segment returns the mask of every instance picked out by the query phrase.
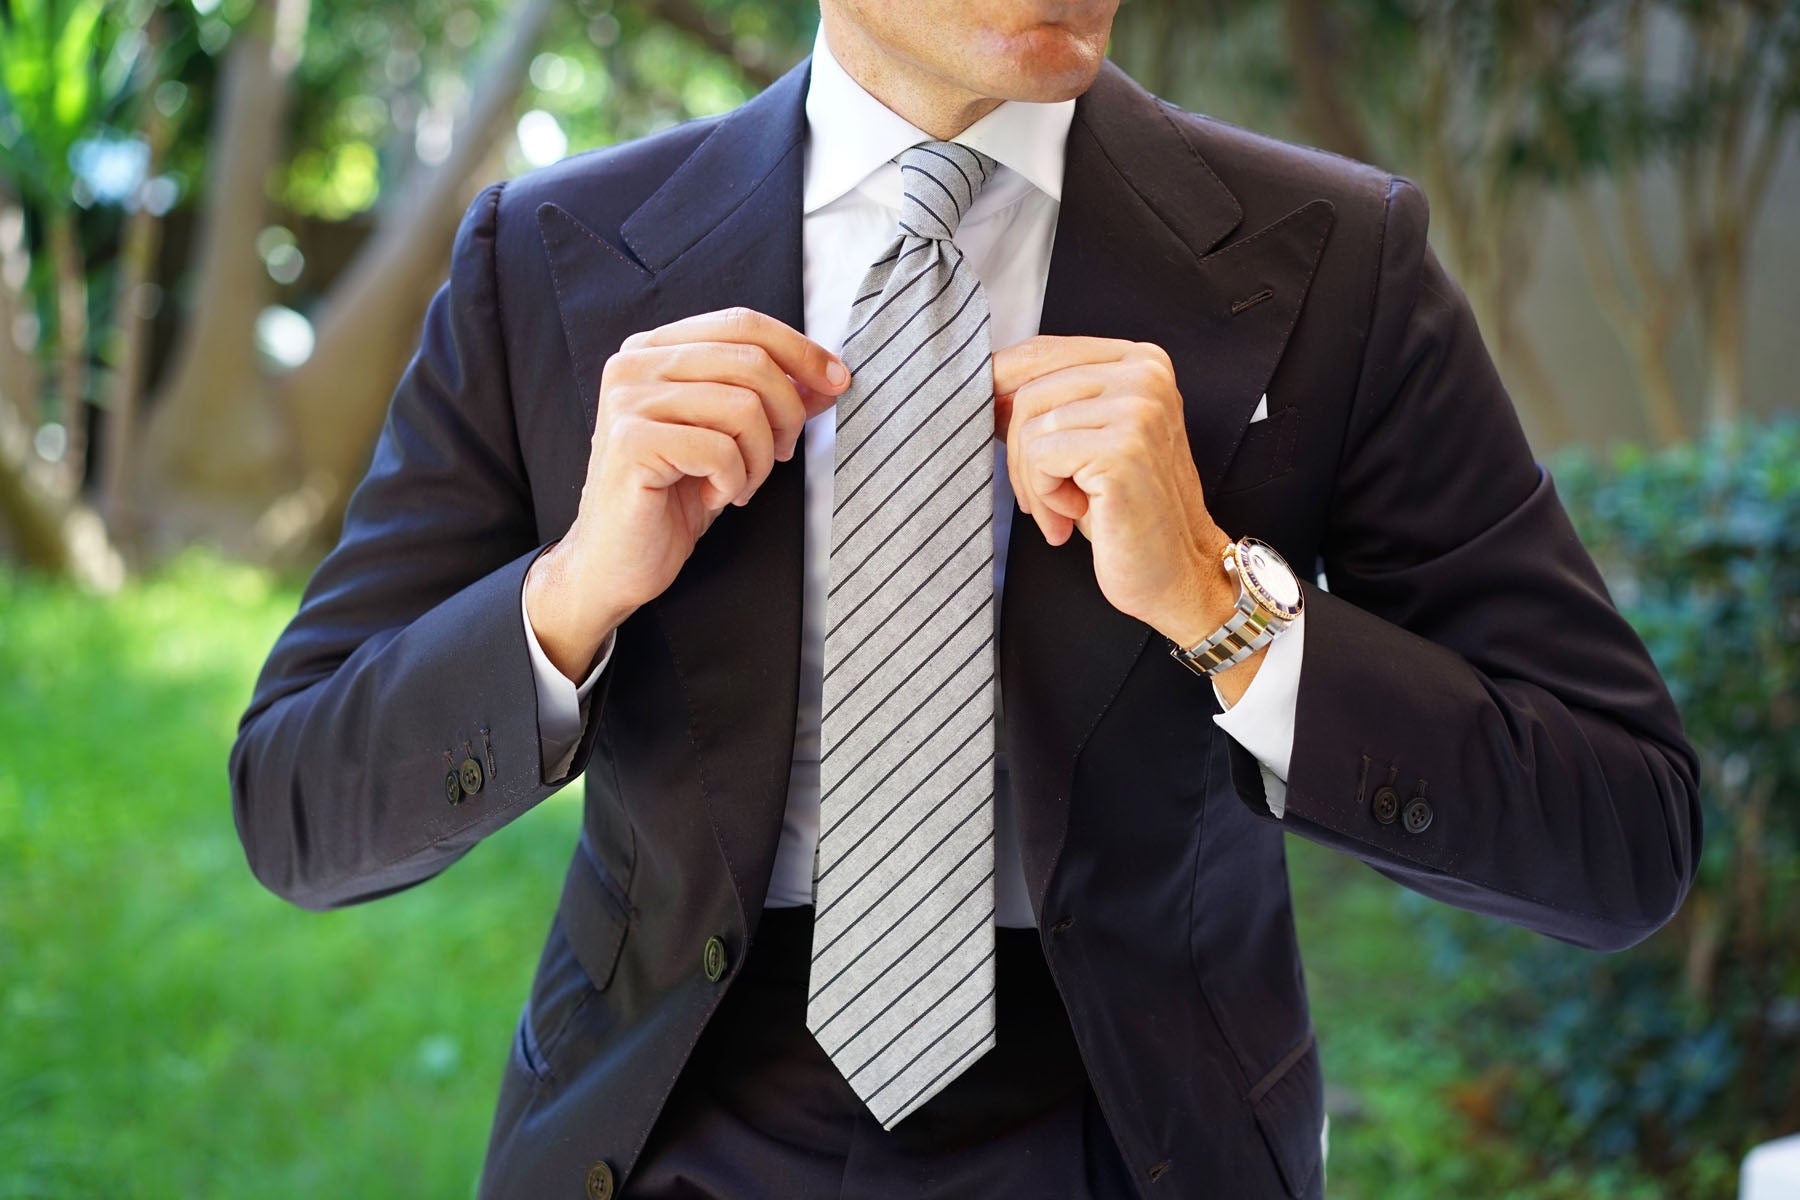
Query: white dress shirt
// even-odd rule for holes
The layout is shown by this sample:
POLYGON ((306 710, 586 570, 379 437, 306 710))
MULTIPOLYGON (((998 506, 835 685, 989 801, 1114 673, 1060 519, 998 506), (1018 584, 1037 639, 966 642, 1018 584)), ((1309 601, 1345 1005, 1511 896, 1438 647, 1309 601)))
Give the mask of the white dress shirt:
MULTIPOLYGON (((806 111, 808 130, 803 185, 804 333, 830 351, 840 350, 855 288, 896 233, 902 196, 901 172, 893 157, 930 137, 863 90, 831 55, 822 25, 814 47, 806 111)), ((992 346, 996 351, 1037 334, 1060 201, 1065 143, 1075 101, 1050 104, 1006 101, 954 139, 991 157, 1000 167, 967 211, 953 240, 983 284, 990 310, 992 346)), ((805 425, 804 591, 797 723, 784 820, 766 903, 776 908, 810 904, 818 823, 821 702, 835 445, 835 410, 828 408, 805 425)), ((1212 719, 1259 760, 1272 812, 1283 815, 1304 631, 1303 618, 1273 643, 1245 696, 1212 719)), ((587 697, 613 651, 610 634, 598 664, 578 687, 548 661, 524 617, 536 684, 543 759, 551 778, 566 771, 585 722, 587 697)), ((1034 922, 1025 886, 1004 752, 996 753, 996 921, 1000 926, 1031 927, 1034 922)), ((996 613, 1013 510, 1003 443, 995 443, 994 503, 996 613)))

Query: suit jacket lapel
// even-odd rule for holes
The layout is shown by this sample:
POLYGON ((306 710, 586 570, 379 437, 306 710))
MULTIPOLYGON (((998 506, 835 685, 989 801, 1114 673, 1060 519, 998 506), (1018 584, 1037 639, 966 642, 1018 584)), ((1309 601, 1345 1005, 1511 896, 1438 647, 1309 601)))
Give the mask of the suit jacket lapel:
MULTIPOLYGON (((1273 373, 1297 316, 1331 220, 1331 205, 1324 199, 1304 206, 1262 230, 1214 250, 1243 220, 1240 204, 1154 99, 1108 61, 1093 86, 1078 100, 1066 150, 1063 193, 1040 327, 1044 334, 1103 336, 1158 343, 1173 357, 1191 442, 1203 487, 1210 489, 1221 478, 1273 373), (1246 307, 1241 304, 1264 290, 1272 294, 1246 307)), ((1161 650, 1161 635, 1109 605, 1095 582, 1091 549, 1083 536, 1053 548, 1015 506, 1005 577, 1000 646, 1007 747, 1027 884, 1039 913, 1065 839, 1075 767, 1084 746, 1147 647, 1161 650)))
MULTIPOLYGON (((601 368, 626 335, 693 314, 739 304, 802 327, 804 316, 801 274, 802 154, 808 63, 803 62, 747 104, 726 116, 671 177, 619 227, 623 245, 616 246, 552 203, 539 210, 540 229, 557 279, 559 307, 590 432, 594 426, 601 368)), ((749 927, 761 910, 782 822, 795 730, 801 628, 804 453, 776 467, 748 505, 723 509, 670 587, 631 619, 654 622, 678 667, 705 810, 749 927)))

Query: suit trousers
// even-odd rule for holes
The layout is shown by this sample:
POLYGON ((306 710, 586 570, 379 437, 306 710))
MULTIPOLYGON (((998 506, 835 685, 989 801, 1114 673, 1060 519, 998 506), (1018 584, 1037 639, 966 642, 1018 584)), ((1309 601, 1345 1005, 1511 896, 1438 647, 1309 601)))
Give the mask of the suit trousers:
POLYGON ((805 1026, 814 909, 804 906, 766 909, 743 965, 680 1075, 621 1194, 632 1200, 750 1200, 759 1196, 795 1200, 963 1198, 1057 1200, 1130 1200, 1138 1195, 1099 1107, 1034 929, 996 929, 996 1046, 890 1131, 881 1128, 805 1026))

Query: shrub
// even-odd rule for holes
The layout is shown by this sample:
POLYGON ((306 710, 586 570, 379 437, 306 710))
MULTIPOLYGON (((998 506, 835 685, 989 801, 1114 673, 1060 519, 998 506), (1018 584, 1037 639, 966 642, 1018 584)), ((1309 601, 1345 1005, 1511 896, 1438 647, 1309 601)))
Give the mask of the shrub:
POLYGON ((1566 453, 1550 462, 1562 496, 1621 608, 1643 636, 1682 712, 1687 733, 1701 756, 1706 831, 1702 869, 1684 909, 1668 927, 1629 953, 1599 956, 1434 907, 1429 923, 1445 971, 1471 961, 1504 963, 1499 991, 1468 1026, 1471 1057, 1495 1063, 1496 1121, 1551 1170, 1570 1165, 1592 1172, 1616 1166, 1657 1175, 1670 1196, 1730 1196, 1738 1158, 1753 1143, 1800 1130, 1800 754, 1800 421, 1721 429, 1694 444, 1656 452, 1566 453))

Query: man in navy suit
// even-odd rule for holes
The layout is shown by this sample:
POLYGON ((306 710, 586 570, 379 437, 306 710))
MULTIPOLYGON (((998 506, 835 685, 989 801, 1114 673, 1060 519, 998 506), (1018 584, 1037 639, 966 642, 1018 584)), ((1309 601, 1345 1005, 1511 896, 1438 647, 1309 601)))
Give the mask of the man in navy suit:
POLYGON ((490 186, 472 204, 343 533, 270 656, 231 754, 234 809, 252 869, 274 891, 313 909, 360 902, 421 882, 585 770, 584 827, 509 1060, 482 1185, 487 1196, 993 1195, 1311 1197, 1323 1194, 1322 1076, 1292 929, 1281 832, 1337 847, 1417 891, 1583 945, 1616 950, 1646 937, 1679 908, 1700 852, 1695 764, 1663 682, 1614 606, 1526 443, 1463 297, 1426 246, 1426 201, 1408 180, 1183 112, 1150 96, 1103 59, 1112 0, 826 0, 815 54, 742 108, 490 186), (852 382, 838 351, 855 283, 894 233, 902 150, 953 141, 997 164, 953 236, 992 305, 1000 729, 995 760, 997 1046, 891 1130, 872 1119, 804 1026, 819 798, 820 652, 835 401, 852 382))

